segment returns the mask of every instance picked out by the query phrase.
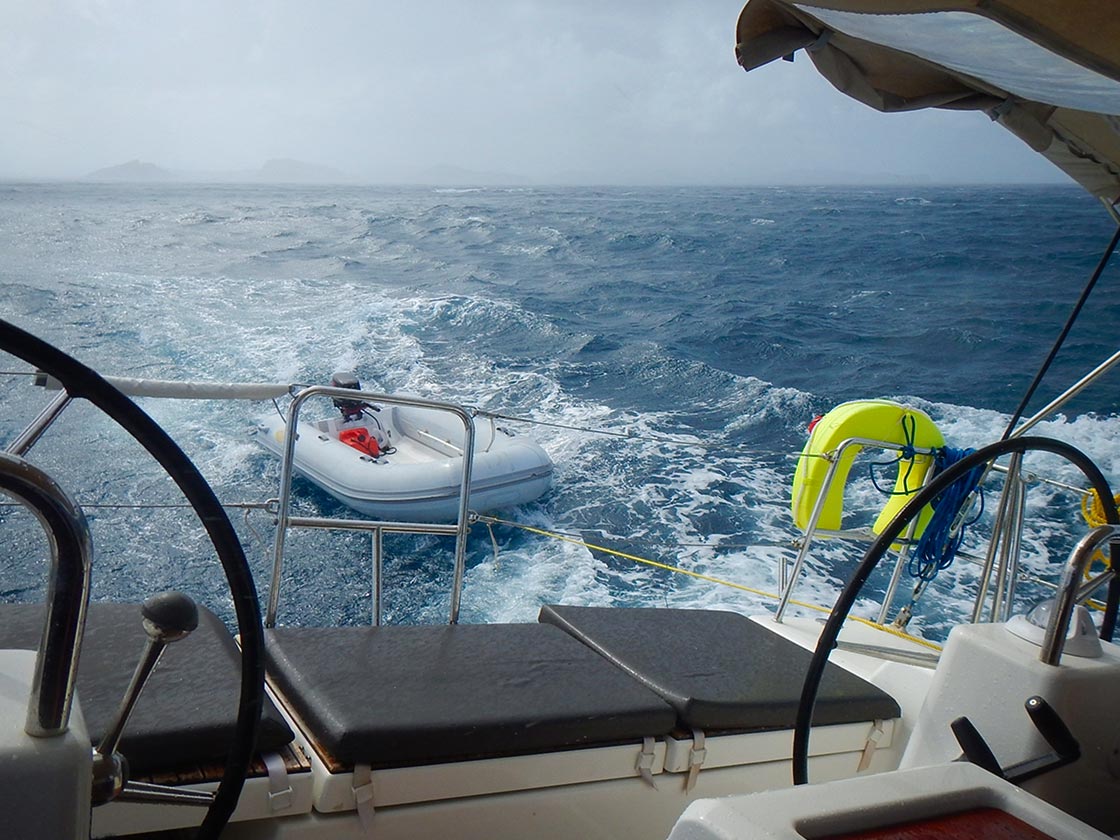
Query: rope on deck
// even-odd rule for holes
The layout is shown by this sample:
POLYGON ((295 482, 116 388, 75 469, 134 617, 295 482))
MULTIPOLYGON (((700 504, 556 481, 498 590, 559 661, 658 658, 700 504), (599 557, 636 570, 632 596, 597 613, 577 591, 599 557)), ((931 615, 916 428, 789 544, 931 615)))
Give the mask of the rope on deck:
MULTIPOLYGON (((583 547, 589 550, 598 551, 653 567, 728 587, 773 600, 781 600, 778 594, 657 561, 594 544, 559 533, 512 521, 479 514, 476 521, 486 524, 499 524, 520 529, 532 533, 583 547)), ((936 651, 942 650, 940 645, 891 627, 885 626, 870 620, 850 615, 849 620, 856 622, 936 651)), ((827 614, 831 612, 829 608, 803 601, 791 600, 790 604, 827 614)))

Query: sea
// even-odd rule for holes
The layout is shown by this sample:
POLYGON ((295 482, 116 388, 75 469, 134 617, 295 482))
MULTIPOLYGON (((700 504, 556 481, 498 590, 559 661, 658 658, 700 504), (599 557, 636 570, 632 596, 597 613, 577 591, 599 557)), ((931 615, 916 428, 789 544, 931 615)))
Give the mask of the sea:
MULTIPOLYGON (((849 399, 887 398, 927 411, 954 448, 978 447, 999 438, 1105 249, 1114 225, 1099 203, 1073 186, 887 186, 865 187, 497 188, 61 183, 0 183, 0 313, 105 374, 168 379, 326 384, 334 371, 353 371, 370 390, 411 393, 509 415, 506 426, 541 443, 557 464, 553 489, 537 501, 498 514, 503 523, 472 526, 461 612, 462 622, 532 622, 542 604, 696 607, 757 613, 774 610, 780 565, 793 559, 799 534, 788 511, 793 470, 812 418, 849 399)), ((211 548, 175 488, 142 450, 89 405, 70 407, 29 454, 84 507, 95 539, 93 598, 139 600, 165 588, 183 589, 228 621, 233 611, 211 548)), ((141 403, 191 457, 231 511, 263 599, 270 593, 273 518, 261 505, 278 495, 279 464, 248 433, 276 404, 142 399, 141 403)), ((280 624, 362 624, 371 621, 369 536, 300 531, 290 535, 279 595, 280 624)), ((1080 472, 1052 456, 1032 457, 1018 609, 1040 598, 1084 527, 1080 472)), ((384 622, 435 623, 448 620, 454 546, 445 536, 385 537, 384 622)), ((1114 352, 1120 302, 1116 265, 1108 267, 1027 413, 1039 408, 1114 352)), ((1112 372, 1035 429, 1069 442, 1093 457, 1113 483, 1120 477, 1120 378, 1112 372)), ((44 597, 49 549, 33 517, 10 504, 0 509, 0 600, 27 601, 44 597)), ((909 628, 934 640, 968 616, 980 571, 960 557, 926 591, 909 628)), ((855 541, 817 541, 793 597, 828 606, 866 548, 855 541)), ((50 399, 19 359, 0 358, 0 433, 9 441, 50 399)), ((891 471, 860 461, 848 481, 845 524, 867 524, 884 502, 869 473, 891 471)), ((296 479, 294 500, 302 513, 341 517, 352 513, 307 481, 296 479)), ((856 612, 876 616, 890 570, 884 565, 871 580, 856 612)), ((998 479, 965 546, 982 543, 998 490, 998 479)))

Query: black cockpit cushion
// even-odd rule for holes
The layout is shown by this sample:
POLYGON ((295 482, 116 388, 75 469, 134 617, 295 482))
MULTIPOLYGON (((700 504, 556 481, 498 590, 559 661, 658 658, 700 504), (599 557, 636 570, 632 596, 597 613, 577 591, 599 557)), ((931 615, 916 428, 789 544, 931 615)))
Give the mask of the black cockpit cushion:
POLYGON ((653 693, 557 628, 541 624, 401 626, 333 628, 278 628, 265 631, 270 682, 305 725, 332 765, 344 767, 360 763, 381 767, 453 761, 633 741, 670 732, 675 722, 675 712, 653 693))
MULTIPOLYGON (((747 731, 793 727, 804 677, 811 655, 809 651, 741 615, 725 611, 651 608, 605 608, 549 605, 542 608, 539 621, 559 627, 650 688, 675 708, 684 727, 715 731, 747 731)), ((869 683, 831 663, 825 671, 813 719, 815 724, 837 724, 899 717, 900 709, 893 698, 869 683)))
MULTIPOLYGON (((149 679, 125 727, 118 751, 127 758, 132 775, 139 776, 224 762, 233 739, 240 686, 240 653, 228 630, 211 611, 199 607, 199 627, 186 638, 168 645, 149 679)), ((97 744, 113 720, 147 640, 139 605, 98 602, 89 605, 77 681, 79 702, 93 743, 97 744)), ((37 649, 43 629, 43 605, 0 604, 0 649, 37 649)), ((262 752, 276 751, 291 741, 294 735, 273 705, 267 699, 256 748, 262 752)))

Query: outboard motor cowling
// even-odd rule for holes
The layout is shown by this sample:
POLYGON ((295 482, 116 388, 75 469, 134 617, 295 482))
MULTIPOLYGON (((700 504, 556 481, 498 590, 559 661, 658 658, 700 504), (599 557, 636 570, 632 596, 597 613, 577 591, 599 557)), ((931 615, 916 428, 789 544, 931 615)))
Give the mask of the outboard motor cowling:
MULTIPOLYGON (((361 401, 336 397, 331 400, 347 422, 360 419, 367 404, 361 401)), ((361 385, 356 375, 351 372, 337 372, 332 375, 330 383, 332 387, 351 389, 361 391, 361 385)))

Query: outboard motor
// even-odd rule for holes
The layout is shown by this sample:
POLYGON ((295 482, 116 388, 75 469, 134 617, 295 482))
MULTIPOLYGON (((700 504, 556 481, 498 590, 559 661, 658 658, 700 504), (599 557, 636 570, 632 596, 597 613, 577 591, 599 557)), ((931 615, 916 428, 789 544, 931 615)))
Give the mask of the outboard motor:
MULTIPOLYGON (((366 403, 358 400, 350 400, 336 397, 332 399, 334 405, 341 413, 345 422, 357 420, 362 417, 364 409, 368 407, 366 403)), ((341 388, 351 389, 361 391, 361 385, 356 375, 351 372, 337 372, 332 375, 331 386, 341 388)))

